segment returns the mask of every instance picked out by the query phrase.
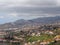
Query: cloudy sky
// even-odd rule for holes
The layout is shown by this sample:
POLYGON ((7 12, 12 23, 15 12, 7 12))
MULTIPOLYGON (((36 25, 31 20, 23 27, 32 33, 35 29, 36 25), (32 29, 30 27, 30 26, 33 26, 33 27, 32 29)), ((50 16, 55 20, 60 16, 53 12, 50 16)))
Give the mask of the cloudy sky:
POLYGON ((60 0, 0 0, 0 23, 4 23, 14 21, 18 19, 27 19, 25 20, 29 19, 32 19, 40 17, 46 17, 55 16, 59 16, 60 14, 60 0))

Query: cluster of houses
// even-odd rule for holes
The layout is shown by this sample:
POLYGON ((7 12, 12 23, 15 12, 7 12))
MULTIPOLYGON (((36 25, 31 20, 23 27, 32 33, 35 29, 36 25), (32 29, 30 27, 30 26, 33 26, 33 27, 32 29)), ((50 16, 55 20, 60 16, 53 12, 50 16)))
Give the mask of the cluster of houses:
POLYGON ((35 42, 30 43, 32 42, 25 43, 24 45, 47 45, 51 42, 45 42, 47 41, 43 42, 39 42, 41 41, 39 40, 35 42))
MULTIPOLYGON (((32 36, 41 36, 41 33, 46 34, 54 35, 55 33, 53 31, 49 30, 44 30, 46 27, 43 29, 42 27, 42 30, 38 29, 37 31, 37 29, 33 29, 28 31, 20 31, 20 36, 22 36, 18 38, 17 36, 13 36, 15 40, 16 39, 16 41, 14 41, 14 42, 18 42, 17 40, 26 40, 22 38, 25 38, 23 37, 27 35, 32 36)), ((53 39, 55 40, 48 41, 50 40, 46 41, 45 40, 41 42, 40 40, 32 42, 27 42, 26 44, 26 42, 22 45, 47 45, 51 43, 52 42, 56 41, 60 41, 60 35, 55 36, 53 39)), ((0 32, 0 41, 6 41, 4 38, 5 35, 10 34, 8 33, 12 31, 8 31, 6 32, 0 32)), ((49 28, 50 27, 46 28, 49 29, 49 28)), ((54 30, 51 28, 50 28, 50 29, 54 30)), ((11 40, 12 43, 13 41, 11 40)), ((16 29, 16 28, 15 27, 15 29, 16 29)), ((18 32, 19 32, 19 31, 18 30, 18 32)), ((11 34, 12 34, 12 33, 11 32, 11 34)), ((18 35, 18 34, 17 33, 17 35, 18 35)))
MULTIPOLYGON (((60 35, 58 35, 54 37, 53 40, 50 40, 41 42, 40 40, 32 42, 24 43, 24 45, 47 45, 51 43, 52 42, 56 41, 60 41, 60 35)), ((33 32, 29 35, 32 36, 41 36, 41 32, 37 31, 38 32, 33 32)), ((54 32, 52 31, 46 30, 48 31, 41 31, 46 34, 54 35, 54 32)), ((29 33, 28 32, 28 34, 29 34, 29 33)))
POLYGON ((47 45, 51 43, 51 42, 60 41, 60 35, 58 35, 54 37, 54 41, 53 39, 50 43, 50 41, 46 41, 40 42, 40 40, 33 42, 24 43, 24 45, 47 45))
POLYGON ((2 41, 6 41, 4 37, 6 34, 5 32, 0 32, 0 43, 2 41))

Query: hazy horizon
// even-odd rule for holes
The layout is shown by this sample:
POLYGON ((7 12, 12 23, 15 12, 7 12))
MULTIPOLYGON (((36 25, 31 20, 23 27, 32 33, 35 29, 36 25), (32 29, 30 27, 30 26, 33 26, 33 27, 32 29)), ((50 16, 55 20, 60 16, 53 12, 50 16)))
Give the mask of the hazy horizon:
POLYGON ((32 20, 40 18, 45 18, 56 17, 60 17, 60 16, 51 16, 47 17, 48 16, 44 17, 38 17, 30 19, 18 19, 11 21, 13 20, 1 23, 0 24, 11 23, 12 23, 19 20, 28 20, 26 21, 31 20, 32 20))
POLYGON ((60 0, 0 0, 0 24, 1 24, 14 21, 20 19, 24 19, 29 20, 27 19, 32 19, 40 17, 47 17, 60 16, 60 0))

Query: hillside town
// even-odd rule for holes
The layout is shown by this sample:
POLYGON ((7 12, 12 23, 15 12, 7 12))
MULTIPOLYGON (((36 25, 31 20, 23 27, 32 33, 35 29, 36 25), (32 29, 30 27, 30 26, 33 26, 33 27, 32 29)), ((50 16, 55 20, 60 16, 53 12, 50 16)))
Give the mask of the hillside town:
POLYGON ((0 0, 0 45, 60 45, 60 0, 0 0))
POLYGON ((19 45, 55 45, 60 44, 60 43, 57 42, 60 42, 60 25, 45 25, 41 26, 37 26, 36 28, 29 28, 31 29, 27 28, 26 29, 24 28, 26 30, 22 30, 18 29, 18 31, 16 27, 15 30, 8 30, 0 31, 0 42, 8 42, 15 43, 19 43, 19 45))

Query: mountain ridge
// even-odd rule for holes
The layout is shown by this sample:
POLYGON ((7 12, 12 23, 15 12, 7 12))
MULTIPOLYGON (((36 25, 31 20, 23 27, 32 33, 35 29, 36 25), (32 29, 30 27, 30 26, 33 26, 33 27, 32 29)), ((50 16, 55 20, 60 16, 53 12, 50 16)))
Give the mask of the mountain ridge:
POLYGON ((47 24, 60 23, 60 16, 56 16, 54 17, 50 17, 38 18, 30 20, 25 20, 23 19, 17 20, 14 22, 2 24, 0 25, 0 29, 3 28, 1 29, 8 28, 16 28, 21 27, 26 25, 27 26, 32 25, 30 26, 36 25, 40 25, 47 24))

